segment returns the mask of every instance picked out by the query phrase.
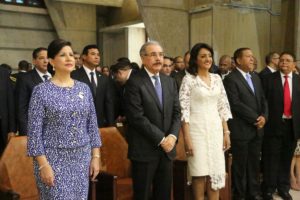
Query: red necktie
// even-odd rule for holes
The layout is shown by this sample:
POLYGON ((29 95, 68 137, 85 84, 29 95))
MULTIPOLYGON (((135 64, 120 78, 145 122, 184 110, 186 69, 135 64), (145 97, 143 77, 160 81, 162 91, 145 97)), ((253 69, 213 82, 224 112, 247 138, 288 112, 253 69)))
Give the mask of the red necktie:
POLYGON ((283 77, 285 78, 284 85, 284 112, 283 114, 287 117, 291 117, 292 113, 291 106, 291 99, 289 85, 288 80, 288 76, 286 75, 283 77))

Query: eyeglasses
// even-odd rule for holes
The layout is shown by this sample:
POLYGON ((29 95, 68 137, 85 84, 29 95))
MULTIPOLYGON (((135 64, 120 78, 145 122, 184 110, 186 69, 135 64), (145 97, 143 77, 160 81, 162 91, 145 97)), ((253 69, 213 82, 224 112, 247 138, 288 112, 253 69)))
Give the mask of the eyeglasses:
POLYGON ((148 54, 144 54, 144 56, 155 57, 164 57, 164 53, 162 52, 152 52, 148 54))
POLYGON ((171 65, 163 64, 163 67, 172 67, 172 63, 171 65))

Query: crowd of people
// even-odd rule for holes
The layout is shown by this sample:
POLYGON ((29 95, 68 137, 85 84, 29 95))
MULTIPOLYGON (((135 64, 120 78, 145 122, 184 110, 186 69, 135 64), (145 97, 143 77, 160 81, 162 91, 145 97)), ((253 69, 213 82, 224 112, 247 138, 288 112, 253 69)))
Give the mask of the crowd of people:
POLYGON ((43 47, 36 48, 32 54, 32 64, 24 60, 19 62, 18 73, 12 74, 10 67, 4 63, 0 67, 0 106, 1 133, 0 146, 2 154, 10 138, 19 135, 28 135, 28 155, 34 157, 34 170, 41 199, 87 199, 89 177, 95 179, 99 172, 101 137, 97 128, 112 126, 121 122, 126 128, 126 139, 128 143, 128 157, 131 161, 134 195, 134 199, 142 200, 147 199, 165 200, 171 198, 172 172, 172 161, 176 156, 175 148, 179 135, 179 130, 182 129, 188 164, 189 175, 192 177, 193 199, 204 199, 205 191, 211 200, 219 200, 219 190, 224 187, 226 177, 224 152, 228 150, 232 153, 232 194, 234 200, 272 200, 275 192, 285 200, 291 200, 290 188, 300 190, 300 143, 296 143, 300 136, 300 109, 300 79, 293 54, 289 52, 271 52, 265 57, 266 65, 261 72, 257 72, 257 62, 251 49, 246 47, 237 49, 232 55, 222 55, 217 66, 214 60, 214 49, 205 43, 197 43, 183 56, 171 57, 164 54, 163 48, 158 42, 152 41, 146 43, 140 48, 141 66, 124 57, 119 58, 111 67, 100 66, 100 51, 97 45, 86 45, 81 54, 72 50, 71 43, 60 39, 51 42, 47 48, 43 47))

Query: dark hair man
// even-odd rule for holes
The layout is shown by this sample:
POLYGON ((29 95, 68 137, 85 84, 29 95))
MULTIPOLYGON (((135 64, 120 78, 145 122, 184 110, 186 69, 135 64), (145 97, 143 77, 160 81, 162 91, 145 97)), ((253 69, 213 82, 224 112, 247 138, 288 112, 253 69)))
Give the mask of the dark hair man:
POLYGON ((251 73, 254 61, 252 52, 250 48, 239 48, 234 53, 234 59, 237 66, 224 80, 224 84, 228 97, 233 118, 228 121, 229 128, 231 132, 230 139, 231 137, 232 155, 233 159, 232 164, 232 175, 233 183, 232 187, 233 191, 233 200, 250 199, 261 199, 260 194, 260 185, 257 176, 260 171, 260 156, 263 132, 263 128, 267 119, 267 104, 259 77, 255 73, 251 73))
POLYGON ((17 117, 19 129, 19 135, 27 135, 28 107, 32 92, 34 87, 40 83, 41 83, 48 80, 52 77, 50 73, 47 71, 48 63, 47 48, 41 47, 36 49, 35 49, 32 54, 33 59, 32 62, 34 65, 34 69, 28 72, 24 75, 18 78, 16 84, 16 99, 17 117))
POLYGON ((96 67, 100 64, 100 52, 97 46, 92 44, 85 46, 82 52, 82 60, 83 66, 80 68, 72 72, 71 76, 75 79, 82 82, 86 83, 90 88, 93 95, 97 116, 98 128, 106 126, 113 125, 114 121, 114 107, 110 81, 107 77, 102 75, 96 71, 96 67))

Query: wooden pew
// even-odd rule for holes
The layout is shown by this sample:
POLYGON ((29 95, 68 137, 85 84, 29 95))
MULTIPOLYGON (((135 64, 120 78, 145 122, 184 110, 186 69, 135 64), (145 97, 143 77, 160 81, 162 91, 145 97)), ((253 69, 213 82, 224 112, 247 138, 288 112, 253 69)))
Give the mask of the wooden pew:
POLYGON ((20 195, 20 199, 33 200, 38 200, 38 191, 36 185, 35 179, 33 173, 33 159, 27 156, 27 136, 20 136, 18 137, 13 137, 8 144, 1 158, 0 163, 0 186, 1 190, 11 190, 15 192, 20 195))
POLYGON ((130 162, 127 158, 128 146, 126 141, 117 128, 113 127, 106 128, 100 128, 102 142, 101 153, 101 161, 102 165, 101 167, 101 171, 97 178, 98 180, 96 183, 92 183, 90 189, 89 199, 106 200, 129 200, 133 199, 133 194, 132 181, 130 171, 130 162), (93 199, 92 198, 92 190, 93 184, 96 190, 94 195, 97 196, 93 199))

